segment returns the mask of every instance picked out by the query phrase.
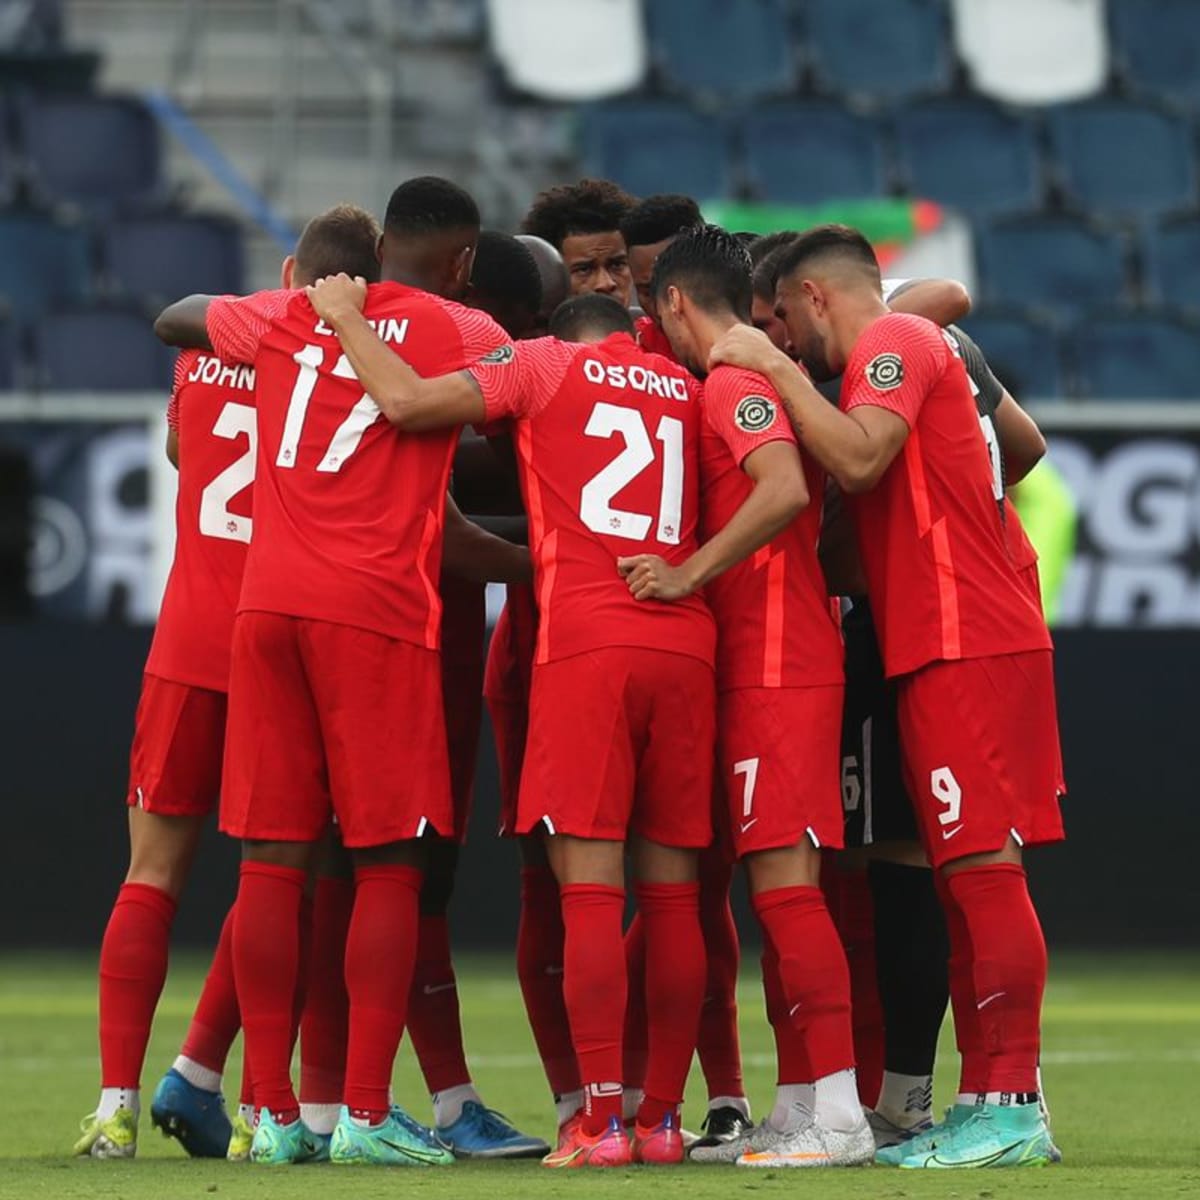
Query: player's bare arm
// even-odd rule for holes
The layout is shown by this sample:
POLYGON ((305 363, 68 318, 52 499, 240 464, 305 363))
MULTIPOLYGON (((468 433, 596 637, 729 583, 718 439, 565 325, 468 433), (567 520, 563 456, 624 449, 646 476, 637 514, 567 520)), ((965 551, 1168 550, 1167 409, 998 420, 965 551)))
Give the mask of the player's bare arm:
POLYGON ((994 414, 994 419, 1004 461, 1005 479, 1010 486, 1023 480, 1044 456, 1047 448, 1045 439, 1035 421, 1017 402, 1006 389, 994 414))
POLYGON ((752 491, 728 523, 683 563, 675 567, 656 555, 637 555, 618 559, 618 568, 636 599, 678 600, 692 593, 772 540, 807 506, 809 495, 798 450, 791 442, 779 441, 762 445, 748 455, 741 466, 754 483, 752 491))
POLYGON ((451 497, 447 497, 443 549, 443 573, 471 582, 528 583, 532 578, 531 558, 527 548, 510 542, 483 529, 463 515, 451 497))
POLYGON ((361 277, 352 280, 345 274, 329 277, 305 289, 318 316, 336 333, 357 377, 389 422, 404 432, 420 432, 482 422, 486 416, 484 402, 475 382, 464 371, 425 380, 377 336, 362 314, 367 285, 361 277))
POLYGON ((762 373, 771 381, 784 403, 798 437, 844 492, 855 495, 873 488, 904 445, 909 430, 905 420, 890 411, 870 405, 859 406, 848 414, 840 412, 825 400, 802 371, 759 330, 741 324, 730 329, 716 342, 709 360, 710 369, 723 363, 762 373))
POLYGON ((166 344, 183 349, 190 348, 213 349, 207 327, 208 308, 214 297, 201 294, 195 294, 177 301, 163 310, 155 321, 154 332, 166 344))
POLYGON ((949 279, 916 279, 904 283, 892 293, 888 300, 888 306, 895 312, 919 315, 944 327, 964 318, 971 312, 972 304, 970 293, 962 283, 949 279))
POLYGON ((177 429, 168 428, 165 446, 165 453, 168 460, 177 470, 179 466, 179 438, 177 429))

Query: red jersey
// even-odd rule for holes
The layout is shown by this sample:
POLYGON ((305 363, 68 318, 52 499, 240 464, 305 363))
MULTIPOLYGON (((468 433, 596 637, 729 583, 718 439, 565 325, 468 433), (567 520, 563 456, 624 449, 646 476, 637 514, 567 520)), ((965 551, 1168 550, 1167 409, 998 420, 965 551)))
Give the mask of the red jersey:
MULTIPOLYGON (((242 299, 221 298, 210 305, 207 327, 214 346, 226 359, 255 362, 258 386, 257 534, 248 557, 239 611, 264 611, 355 626, 432 649, 440 645, 441 603, 438 590, 446 490, 458 429, 413 435, 397 432, 363 391, 333 331, 318 318, 303 292, 266 292, 242 299)), ((456 371, 509 342, 507 336, 488 315, 402 284, 371 284, 364 313, 382 339, 425 377, 456 371)))
POLYGON ((211 353, 185 349, 177 359, 168 415, 169 426, 177 431, 181 448, 176 507, 176 537, 174 557, 145 671, 171 681, 222 692, 227 691, 232 630, 252 529, 251 506, 256 454, 255 371, 249 366, 227 363, 211 353))
MULTIPOLYGON (((766 546, 712 580, 705 588, 718 628, 717 680, 720 691, 749 687, 794 687, 839 684, 843 681, 842 644, 828 602, 824 577, 817 557, 825 474, 807 455, 802 457, 810 498, 809 506, 766 546)), ((763 376, 729 366, 718 366, 704 383, 703 407, 706 418, 700 439, 702 538, 709 539, 729 522, 754 487, 740 466, 758 447, 777 440, 795 444, 794 434, 777 393, 763 376)))
POLYGON ((677 566, 696 550, 699 501, 697 462, 701 415, 698 384, 684 369, 661 357, 647 354, 627 334, 616 334, 595 345, 570 344, 549 338, 518 342, 506 363, 481 363, 471 369, 486 402, 488 422, 515 416, 518 460, 529 523, 539 615, 536 661, 542 663, 613 645, 664 649, 713 662, 715 634, 711 614, 699 595, 674 603, 635 601, 616 568, 617 557, 654 552, 677 566))
POLYGON ((669 340, 657 322, 648 315, 644 315, 635 321, 636 336, 638 343, 644 351, 663 356, 674 362, 679 363, 669 340))
POLYGON ((999 655, 1051 647, 1048 630, 1010 558, 994 486, 993 471, 966 369, 941 330, 929 321, 912 315, 890 314, 873 322, 857 341, 844 374, 839 404, 844 412, 865 404, 884 408, 902 417, 911 430, 902 449, 872 491, 847 498, 855 525, 887 676, 909 673, 930 662, 999 655))

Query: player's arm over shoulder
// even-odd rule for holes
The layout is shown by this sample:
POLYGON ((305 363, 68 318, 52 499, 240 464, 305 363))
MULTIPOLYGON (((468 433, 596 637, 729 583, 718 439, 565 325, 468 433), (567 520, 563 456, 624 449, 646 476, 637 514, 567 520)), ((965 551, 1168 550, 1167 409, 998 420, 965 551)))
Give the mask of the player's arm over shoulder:
POLYGON ((212 349, 227 363, 252 363, 261 341, 275 320, 281 317, 298 293, 287 288, 254 293, 245 297, 195 295, 187 297, 166 308, 155 321, 155 333, 163 342, 182 348, 212 349))

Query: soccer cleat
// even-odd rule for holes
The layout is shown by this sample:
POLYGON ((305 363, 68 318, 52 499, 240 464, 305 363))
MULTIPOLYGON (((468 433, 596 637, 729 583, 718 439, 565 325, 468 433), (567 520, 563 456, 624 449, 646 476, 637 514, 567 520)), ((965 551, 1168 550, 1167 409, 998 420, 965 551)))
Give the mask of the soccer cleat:
POLYGON ((276 1122, 268 1109, 262 1108, 258 1112, 249 1158, 255 1164, 273 1166, 291 1165, 314 1161, 320 1150, 317 1138, 299 1118, 285 1125, 276 1122))
POLYGON ((454 1162, 454 1154, 434 1138, 432 1144, 428 1137, 428 1130, 394 1105, 382 1123, 372 1126, 359 1125, 351 1117, 347 1108, 343 1106, 329 1146, 329 1160, 338 1165, 369 1165, 414 1167, 447 1165, 454 1162))
POLYGON ((700 1149, 709 1149, 734 1140, 752 1132, 755 1126, 740 1110, 732 1106, 723 1106, 718 1108, 709 1110, 702 1125, 703 1134, 688 1147, 689 1151, 700 1149))
POLYGON ((543 1165, 549 1168, 617 1167, 630 1165, 633 1161, 630 1141, 619 1118, 612 1117, 608 1128, 599 1135, 590 1136, 584 1132, 581 1118, 574 1118, 561 1128, 559 1143, 555 1151, 543 1158, 543 1165))
POLYGON ((848 1132, 831 1130, 814 1121, 790 1133, 781 1136, 769 1148, 745 1152, 736 1161, 736 1166, 756 1168, 806 1168, 867 1166, 873 1162, 875 1154, 875 1141, 869 1125, 864 1118, 857 1128, 848 1132))
POLYGON ((153 1126, 161 1129, 165 1136, 176 1138, 191 1157, 222 1158, 227 1155, 232 1128, 221 1094, 196 1087, 172 1067, 160 1080, 151 1103, 150 1113, 153 1126))
POLYGON ((938 1123, 906 1140, 878 1149, 875 1158, 876 1164, 888 1166, 900 1166, 908 1156, 931 1152, 937 1144, 945 1140, 975 1112, 975 1105, 956 1104, 945 1109, 943 1121, 938 1123))
POLYGON ((934 1127, 933 1120, 925 1120, 911 1126, 898 1126, 874 1110, 866 1110, 868 1121, 875 1139, 877 1151, 907 1143, 917 1136, 931 1131, 934 1127))
POLYGON ((904 1169, 965 1169, 999 1167, 1041 1167, 1061 1160, 1038 1106, 1034 1104, 1004 1106, 986 1104, 975 1107, 969 1118, 929 1149, 912 1153, 899 1164, 904 1169))
POLYGON ((503 1115, 475 1101, 466 1101, 458 1119, 449 1125, 437 1127, 436 1135, 457 1157, 487 1159, 516 1159, 536 1157, 541 1158, 550 1153, 550 1147, 544 1140, 526 1135, 517 1130, 503 1115))
POLYGON ((137 1116, 131 1109, 120 1108, 109 1118, 101 1119, 94 1113, 87 1116, 80 1123, 81 1136, 74 1145, 72 1153, 100 1159, 132 1158, 136 1155, 137 1143, 137 1116))
POLYGON ((442 1140, 434 1129, 421 1123, 410 1115, 398 1105, 392 1104, 390 1111, 391 1115, 406 1131, 432 1149, 450 1150, 453 1149, 442 1140))
POLYGON ((674 1165, 684 1162, 685 1148, 678 1122, 678 1116, 669 1112, 657 1125, 647 1128, 636 1123, 632 1145, 632 1158, 635 1163, 661 1165, 674 1165))
POLYGON ((240 1114, 235 1115, 231 1123, 231 1133, 226 1154, 227 1160, 233 1162, 245 1162, 249 1160, 254 1134, 254 1126, 240 1114))
POLYGON ((689 1160, 699 1163, 736 1163, 743 1154, 768 1149, 785 1136, 776 1130, 765 1119, 758 1124, 727 1140, 707 1145, 697 1144, 688 1151, 689 1160))

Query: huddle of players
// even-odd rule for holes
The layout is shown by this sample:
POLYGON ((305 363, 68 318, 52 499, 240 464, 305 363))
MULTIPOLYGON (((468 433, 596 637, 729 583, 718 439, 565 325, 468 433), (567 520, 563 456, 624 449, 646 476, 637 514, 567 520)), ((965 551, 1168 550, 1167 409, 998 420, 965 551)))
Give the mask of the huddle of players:
MULTIPOLYGON (((923 319, 887 312, 872 250, 855 232, 832 226, 754 246, 700 221, 681 197, 632 203, 611 185, 589 181, 539 196, 525 226, 561 251, 574 297, 552 313, 549 338, 514 342, 488 318, 446 301, 465 294, 479 225, 473 202, 445 181, 417 180, 396 189, 379 243, 382 269, 356 255, 306 266, 304 237, 280 293, 179 303, 158 324, 175 344, 210 347, 222 361, 215 386, 252 363, 254 420, 226 416, 228 390, 201 416, 205 360, 180 359, 178 420, 197 409, 197 440, 245 436, 256 449, 254 523, 233 631, 223 778, 207 774, 206 809, 221 781, 221 828, 245 841, 241 884, 183 1052, 155 1095, 154 1119, 196 1153, 221 1153, 220 1071, 240 1018, 257 1121, 248 1154, 256 1161, 441 1162, 455 1153, 510 1157, 547 1151, 482 1105, 464 1064, 444 916, 447 843, 463 832, 470 771, 446 769, 446 735, 470 723, 472 654, 438 657, 438 581, 449 571, 511 584, 485 673, 503 778, 504 828, 523 838, 520 984, 560 1118, 551 1167, 682 1161, 686 1149, 677 1114, 696 1041, 711 1091, 709 1119, 691 1157, 750 1166, 850 1165, 891 1151, 904 1166, 1008 1165, 1056 1159, 1037 1097, 1038 1024, 1046 955, 1020 867, 1020 846, 1061 837, 1050 643, 1034 591, 1015 568, 995 412, 1012 399, 969 382, 959 342, 923 319), (818 549, 843 593, 870 594, 874 626, 855 604, 846 630, 878 631, 890 692, 878 685, 860 724, 855 810, 874 800, 872 722, 897 709, 904 774, 950 928, 949 980, 964 1071, 959 1101, 937 1127, 929 1119, 929 1064, 894 1066, 891 1010, 880 1112, 865 1120, 856 1075, 850 968, 821 887, 821 849, 843 845, 843 650, 818 549), (460 427, 511 436, 527 518, 534 596, 522 589, 530 558, 450 515, 441 564, 442 505, 460 427), (727 887, 734 859, 742 861, 764 933, 764 980, 780 1063, 774 1110, 753 1127, 741 1080, 732 989, 738 962, 727 887), (436 1134, 391 1105, 387 1081, 406 1019, 435 1102, 436 1134), (353 885, 325 862, 309 884, 332 811, 353 865, 353 885), (820 397, 791 353, 816 379, 844 373, 840 411, 820 397), (442 993, 443 1026, 422 1025, 419 1000, 442 993), (639 913, 623 934, 627 854, 639 913), (299 1025, 302 1075, 298 1100, 288 1070, 299 1025), (627 308, 631 267, 645 315, 635 326, 627 308), (895 1104, 887 1080, 927 1093, 895 1104), (753 306, 780 346, 749 326, 753 306), (822 504, 827 475, 843 499, 822 504)), ((101 962, 102 1099, 78 1148, 104 1157, 136 1147, 136 1086, 162 973, 174 894, 138 876, 138 824, 195 785, 177 715, 154 722, 157 652, 168 622, 187 529, 245 547, 249 476, 194 474, 188 449, 180 458, 180 546, 140 705, 130 796, 134 864, 110 922, 101 962), (105 982, 121 973, 119 917, 151 910, 156 949, 135 1032, 125 995, 105 1003, 105 982), (110 1071, 104 1029, 122 1024, 126 1061, 110 1071)), ((535 262, 493 234, 515 294, 535 262)), ((180 692, 223 689, 178 678, 180 692)))

